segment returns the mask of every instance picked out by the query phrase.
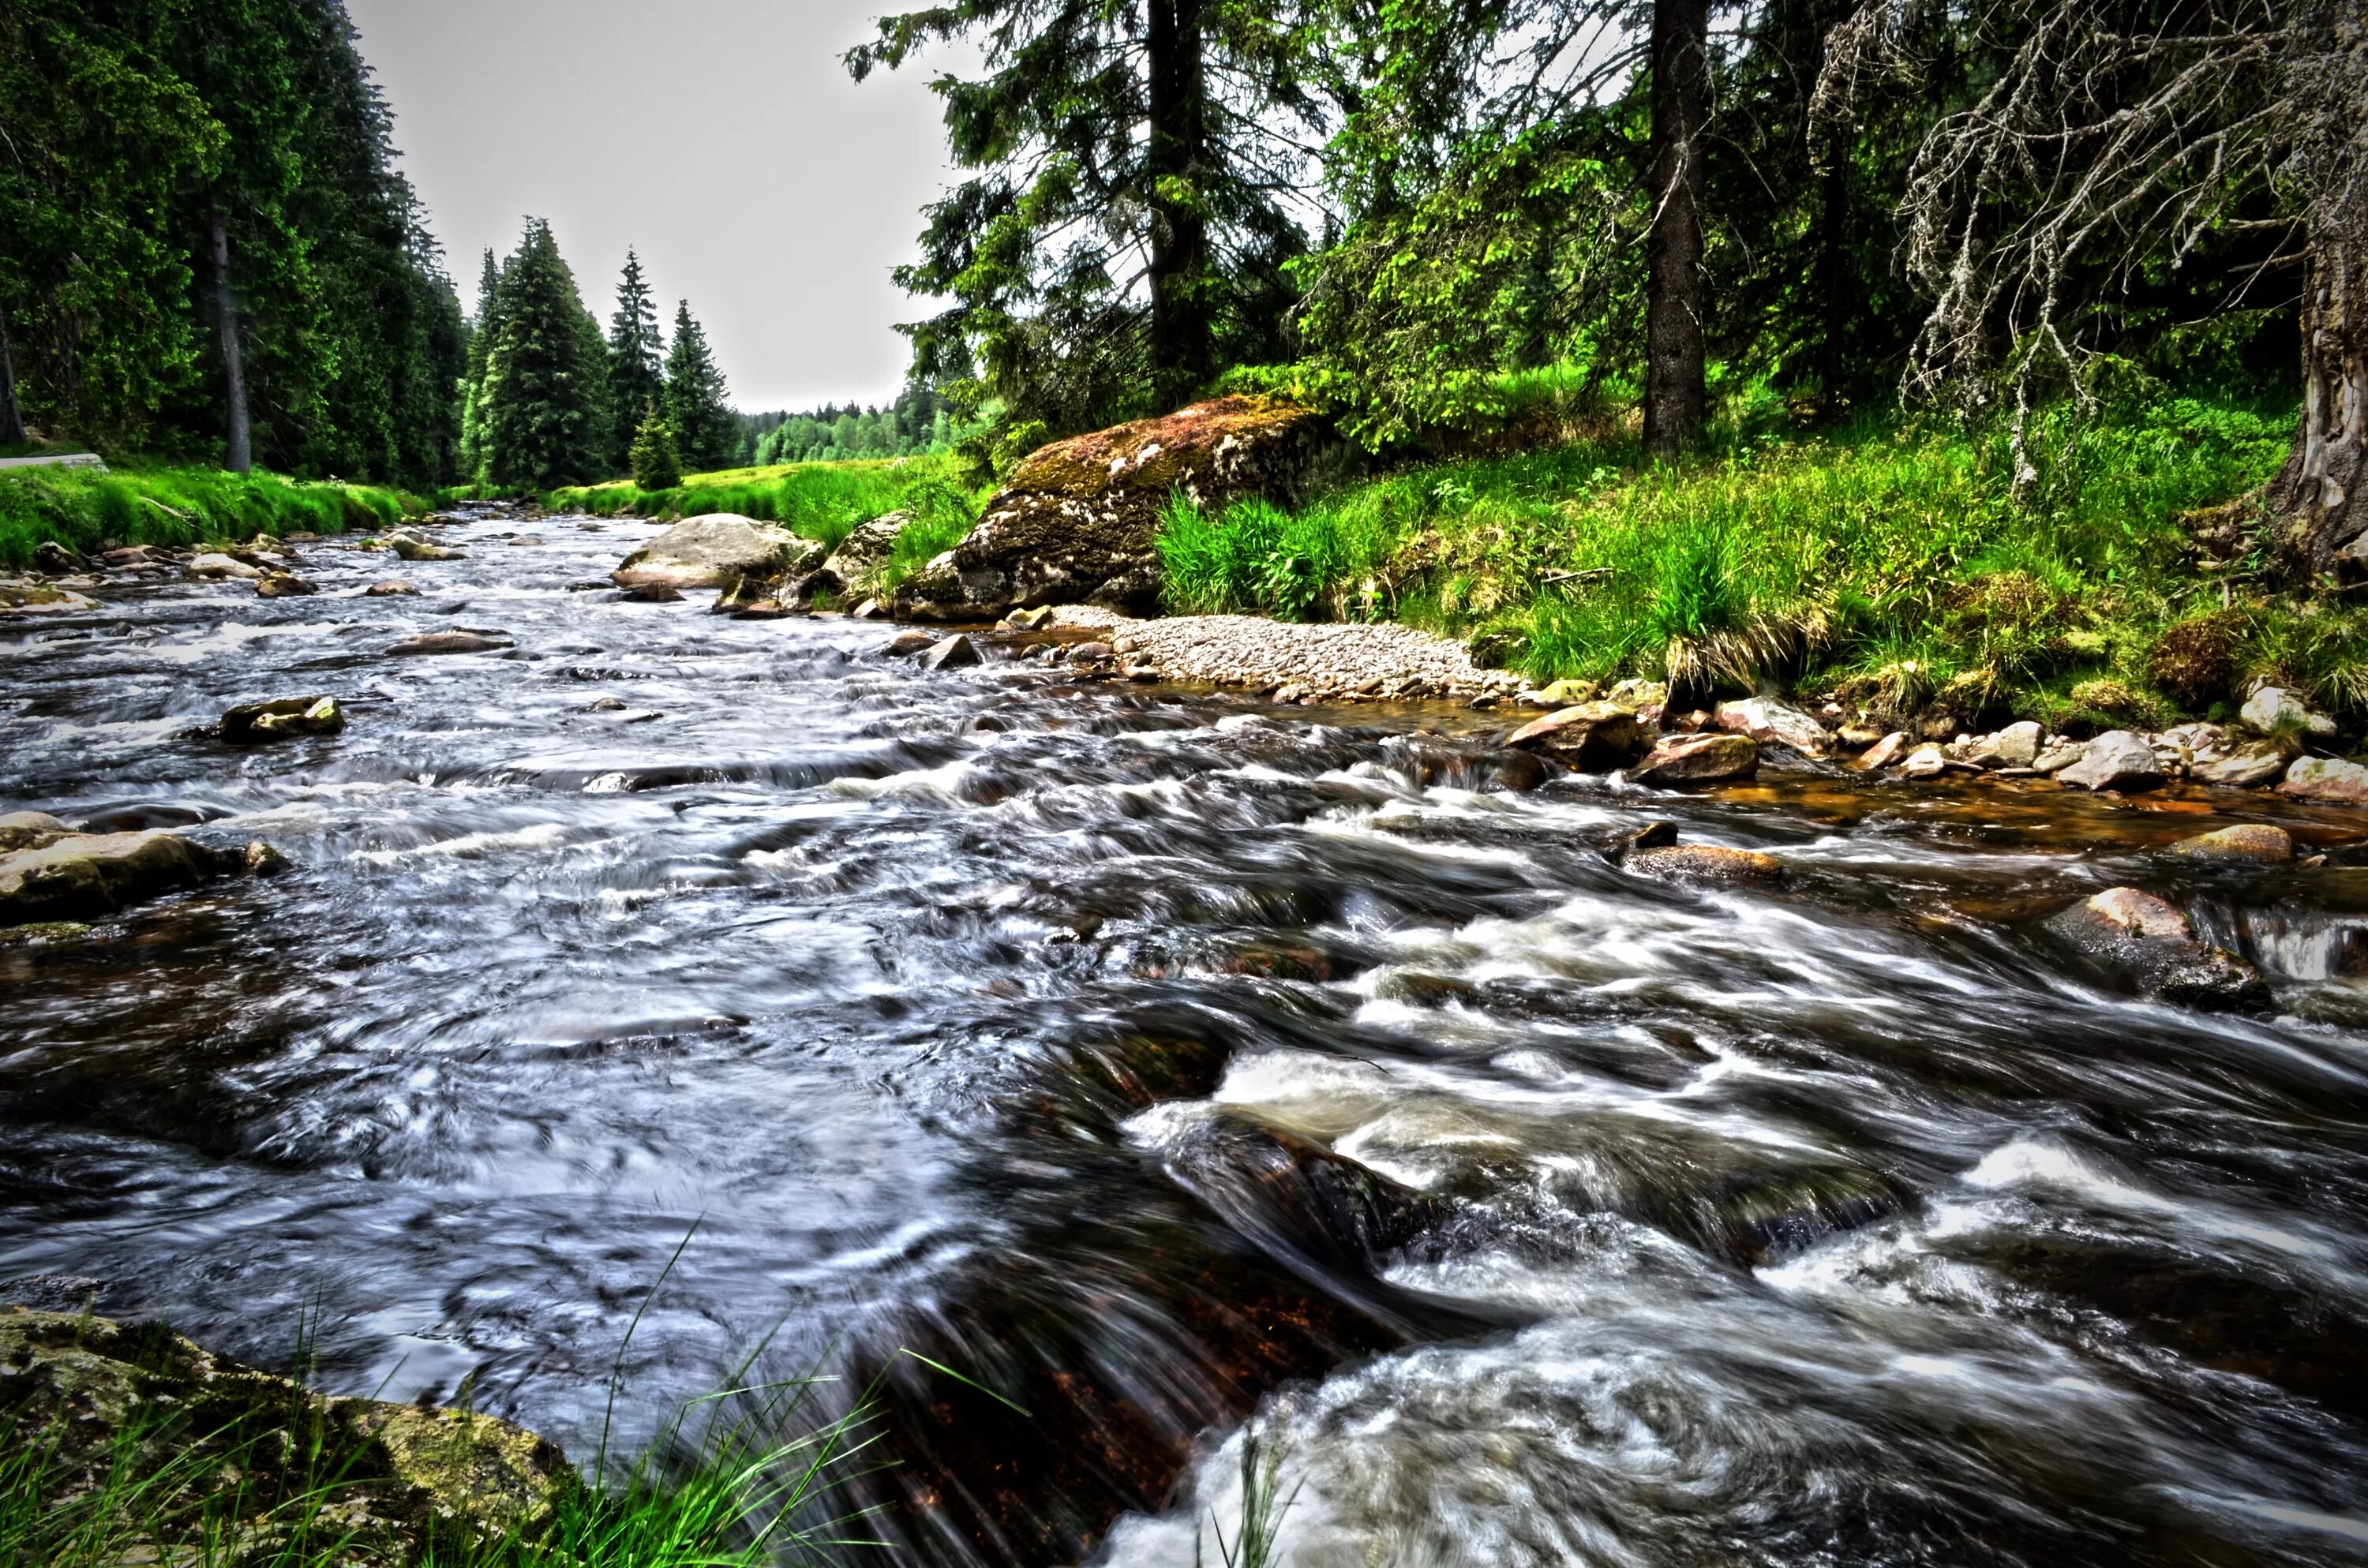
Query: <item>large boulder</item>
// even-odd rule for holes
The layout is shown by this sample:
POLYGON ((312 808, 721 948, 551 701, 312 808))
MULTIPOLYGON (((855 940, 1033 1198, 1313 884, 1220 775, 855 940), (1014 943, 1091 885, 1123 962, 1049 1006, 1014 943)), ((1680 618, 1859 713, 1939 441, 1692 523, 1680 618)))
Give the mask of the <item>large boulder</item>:
POLYGON ((2368 767, 2345 760, 2305 756, 2294 761, 2279 788, 2280 792, 2297 799, 2351 804, 2368 804, 2368 767))
MULTIPOLYGON (((128 1324, 88 1314, 0 1306, 0 1441, 7 1451, 45 1451, 50 1482, 42 1501, 53 1507, 104 1507, 109 1483, 131 1506, 120 1517, 92 1523, 122 1534, 121 1563, 211 1561, 193 1540, 196 1511, 136 1511, 140 1487, 159 1477, 177 1490, 194 1474, 234 1478, 259 1505, 275 1496, 288 1499, 273 1516, 238 1521, 271 1532, 291 1560, 361 1563, 469 1560, 501 1541, 533 1541, 580 1483, 556 1446, 532 1433, 482 1414, 351 1398, 323 1398, 292 1381, 216 1357, 160 1326, 128 1324), (332 1506, 307 1503, 334 1488, 332 1506)), ((279 1560, 279 1551, 265 1549, 238 1561, 279 1560)))
POLYGON ((1762 745, 1782 744, 1806 756, 1822 759, 1831 756, 1835 746, 1831 736, 1814 716, 1764 697, 1721 703, 1713 721, 1721 731, 1745 735, 1762 745))
POLYGON ((1631 782, 1658 785, 1693 784, 1732 781, 1755 778, 1759 764, 1759 744, 1746 735, 1719 733, 1663 735, 1649 753, 1628 775, 1631 782))
POLYGON ((34 847, 0 854, 0 926, 74 919, 108 913, 131 903, 199 884, 237 865, 238 857, 221 854, 172 833, 156 831, 54 837, 34 847))
POLYGON ((896 593, 895 610, 901 617, 946 620, 993 619, 1017 606, 1089 601, 1133 612, 1156 611, 1161 585, 1156 540, 1171 496, 1179 493, 1212 509, 1254 494, 1286 505, 1303 498, 1326 449, 1322 419, 1297 405, 1264 398, 1227 397, 1190 406, 1176 413, 1053 443, 1023 460, 967 537, 905 581, 896 593))
POLYGON ((2055 775, 2062 781, 2096 791, 2150 790, 2165 783, 2165 768, 2154 749, 2140 736, 2124 729, 2103 733, 2090 742, 2080 759, 2055 775))
POLYGON ((686 519, 663 531, 642 549, 630 554, 610 575, 617 586, 727 587, 744 578, 774 579, 794 575, 818 563, 825 552, 820 545, 780 526, 733 514, 712 514, 686 519))
POLYGON ((2046 929, 2092 963, 2162 1000, 2206 1008, 2252 1011, 2267 1008, 2273 997, 2263 977, 2252 964, 2229 951, 2198 941, 2186 914, 2175 904, 2137 889, 2123 887, 2106 890, 2049 919, 2046 929))
POLYGON ((1633 710, 1598 700, 1564 709, 1521 726, 1506 737, 1508 745, 1542 752, 1565 766, 1580 771, 1605 771, 1629 761, 1647 749, 1647 737, 1633 710))

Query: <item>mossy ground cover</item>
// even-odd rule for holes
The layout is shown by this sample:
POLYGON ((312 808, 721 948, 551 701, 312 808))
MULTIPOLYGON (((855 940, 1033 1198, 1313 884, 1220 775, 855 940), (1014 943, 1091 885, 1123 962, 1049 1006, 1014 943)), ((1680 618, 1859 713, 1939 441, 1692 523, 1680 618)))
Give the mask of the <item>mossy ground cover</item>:
POLYGON ((1476 457, 1404 469, 1291 513, 1251 502, 1213 517, 1182 502, 1172 506, 1160 540, 1173 608, 1258 611, 1295 619, 1389 617, 1470 637, 1535 678, 1671 676, 1704 697, 1773 681, 1808 686, 1906 680, 1971 717, 2011 709, 2063 723, 2153 722, 2222 710, 2260 676, 2303 687, 2356 726, 2368 717, 2368 612, 2272 591, 2257 551, 2203 548, 2180 517, 2251 491, 2285 458, 2292 410, 2168 398, 2097 417, 2055 417, 2033 443, 2039 477, 2016 496, 2007 437, 1938 421, 1873 419, 1820 435, 1729 437, 1723 449, 1677 466, 1643 466, 1633 438, 1618 434, 1509 456, 1476 457))
POLYGON ((125 466, 106 472, 50 465, 0 471, 0 566, 22 566, 42 543, 52 540, 85 552, 114 544, 183 544, 303 531, 326 534, 385 527, 425 509, 420 500, 396 491, 365 485, 297 481, 257 472, 244 476, 211 468, 125 466))
POLYGON ((872 582, 882 592, 961 539, 975 522, 988 493, 967 484, 958 460, 945 456, 783 464, 688 475, 679 486, 648 492, 628 481, 554 491, 542 499, 552 510, 669 519, 728 512, 777 523, 827 545, 835 545, 859 525, 894 511, 912 511, 918 519, 900 535, 894 553, 872 582))

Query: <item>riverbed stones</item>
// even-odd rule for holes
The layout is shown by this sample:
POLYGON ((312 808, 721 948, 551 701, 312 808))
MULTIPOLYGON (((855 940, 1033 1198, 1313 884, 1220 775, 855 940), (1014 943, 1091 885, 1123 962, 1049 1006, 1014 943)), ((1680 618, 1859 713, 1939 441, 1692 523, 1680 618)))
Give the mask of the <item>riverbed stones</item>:
POLYGON ((1919 781, 1927 781, 1940 778, 1949 771, 1950 758, 1939 743, 1928 741, 1917 745, 1908 755, 1902 765, 1903 771, 1907 778, 1919 781))
POLYGON ((1834 747, 1832 736, 1816 718, 1802 710, 1765 697, 1721 703, 1713 719, 1720 730, 1748 736, 1763 745, 1780 744, 1816 760, 1831 756, 1834 747))
POLYGON ((2032 765, 2034 772, 2046 777, 2055 776, 2081 762, 2087 756, 2088 745, 2083 742, 2052 740, 2039 754, 2032 765))
POLYGON ((782 579, 809 570, 823 558, 823 547, 783 528, 739 515, 719 513, 684 519, 657 535, 644 547, 629 554, 610 576, 619 587, 655 585, 723 588, 741 578, 782 579))
POLYGON ((2326 715, 2313 713, 2298 695, 2279 687, 2266 686, 2253 693, 2239 710, 2239 722, 2260 735, 2277 737, 2300 737, 2305 735, 2319 739, 2330 738, 2337 731, 2333 721, 2326 715))
POLYGON ((314 584, 291 573, 275 572, 257 579, 255 585, 258 598, 274 598, 317 595, 318 589, 314 584))
POLYGON ((1538 751, 1578 771, 1609 771, 1645 752, 1648 740, 1634 711, 1600 700, 1561 710, 1521 726, 1507 737, 1507 744, 1538 751))
MULTIPOLYGON (((345 1545, 334 1560, 359 1564, 475 1557, 475 1548, 505 1540, 533 1541, 579 1483, 561 1452, 545 1438, 492 1417, 469 1412, 315 1395, 297 1383, 212 1355, 160 1326, 128 1324, 80 1312, 45 1312, 0 1306, 0 1403, 8 1434, 50 1442, 54 1494, 64 1495, 99 1484, 110 1474, 134 1487, 168 1467, 183 1476, 237 1473, 258 1499, 334 1480, 334 1501, 322 1520, 345 1545), (280 1471, 291 1456, 312 1456, 312 1469, 280 1471)), ((120 1562, 193 1563, 202 1554, 166 1541, 123 1554, 120 1562)))
POLYGON ((75 831, 63 821, 51 814, 35 811, 21 811, 0 814, 0 852, 34 848, 72 834, 75 831))
POLYGON ((2191 858, 2220 862, 2259 864, 2289 864, 2294 858, 2294 841, 2288 831, 2271 824, 2246 824, 2211 831, 2179 841, 2170 846, 2169 853, 2191 858))
POLYGON ((100 835, 72 835, 49 840, 39 846, 0 854, 0 925, 85 918, 111 912, 141 901, 195 886, 228 870, 233 861, 175 834, 154 830, 100 835))
POLYGON ((2034 722, 2025 721, 2013 723, 1977 741, 1968 750, 1965 760, 1987 769, 2032 767, 2037 759, 2043 739, 2043 727, 2034 722))
POLYGON ((1748 736, 1720 733, 1663 735, 1628 776, 1630 782, 1656 785, 1706 784, 1748 779, 1757 776, 1759 759, 1759 744, 1748 736))
POLYGON ((2272 1000, 2266 981, 2253 965, 2229 951, 2198 941, 2186 914, 2176 905, 2136 888, 2118 887, 2100 892, 2048 919, 2046 929, 2094 964, 2160 999, 2182 1005, 2219 1010, 2260 1010, 2272 1000))
POLYGON ((374 584, 364 590, 364 597, 404 597, 416 596, 419 591, 416 586, 407 581, 400 579, 386 579, 374 584))
POLYGON ((2278 788, 2280 793, 2300 800, 2347 804, 2368 804, 2368 767, 2345 760, 2304 756, 2294 761, 2278 788))
POLYGON ((236 744, 259 742, 306 734, 334 734, 345 729, 346 717, 333 697, 323 693, 311 696, 278 699, 232 707, 222 715, 216 730, 221 739, 236 744))
POLYGON ((2127 730, 2115 730, 2093 738, 2080 759, 2055 775, 2063 782, 2096 791, 2112 790, 2134 791, 2157 788, 2166 781, 2166 771, 2153 748, 2140 736, 2127 730))
POLYGON ((2284 738, 2260 738, 2235 742, 2221 748, 2195 753, 2190 764, 2190 777, 2199 783, 2222 787, 2256 788, 2272 784, 2283 777, 2295 756, 2295 744, 2284 738))
POLYGON ((935 642, 920 655, 920 667, 932 672, 977 665, 981 662, 981 656, 975 645, 967 635, 957 633, 935 642))
POLYGON ((389 650, 390 656, 435 656, 507 651, 515 645, 508 638, 467 631, 426 633, 397 643, 389 650))
POLYGON ((56 576, 74 574, 84 570, 84 562, 78 554, 59 541, 51 540, 43 542, 34 551, 32 564, 37 571, 48 575, 56 576))
POLYGON ((1857 758, 1853 766, 1861 770, 1871 772, 1881 770, 1901 760, 1910 745, 1910 737, 1905 731, 1893 731, 1873 741, 1857 758))
POLYGON ((207 551, 192 557, 183 567, 184 576, 193 580, 220 580, 229 578, 250 580, 259 579, 266 574, 265 570, 222 551, 207 551))
POLYGON ((399 558, 407 562, 438 562, 465 558, 465 552, 436 544, 412 530, 404 529, 394 531, 385 536, 385 543, 399 558))
POLYGON ((1212 511, 1251 494, 1287 504, 1300 498, 1329 448, 1322 419, 1304 407, 1264 397, 1228 397, 1047 445, 1022 460, 970 534, 899 586, 894 609, 903 618, 945 620, 992 619, 1019 605, 1091 602, 1135 613, 1156 611, 1161 584, 1156 540, 1165 511, 1177 494, 1212 511))
POLYGON ((898 634, 885 645, 885 651, 892 655, 909 656, 925 653, 942 640, 928 632, 918 631, 908 631, 898 634))

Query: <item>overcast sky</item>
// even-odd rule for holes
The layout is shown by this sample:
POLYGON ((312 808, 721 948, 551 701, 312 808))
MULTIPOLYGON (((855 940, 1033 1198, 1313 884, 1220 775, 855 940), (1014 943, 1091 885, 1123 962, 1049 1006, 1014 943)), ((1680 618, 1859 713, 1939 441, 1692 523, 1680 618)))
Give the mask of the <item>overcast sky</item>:
POLYGON ((937 99, 925 87, 938 59, 855 85, 837 59, 894 0, 347 0, 365 52, 396 115, 396 142, 463 297, 472 305, 484 248, 513 249, 526 213, 548 218, 588 304, 606 326, 627 244, 637 247, 670 325, 675 301, 687 296, 718 353, 736 406, 750 411, 849 401, 886 402, 901 384, 907 347, 892 325, 927 312, 889 281, 889 267, 913 256, 922 207, 947 181, 937 99))

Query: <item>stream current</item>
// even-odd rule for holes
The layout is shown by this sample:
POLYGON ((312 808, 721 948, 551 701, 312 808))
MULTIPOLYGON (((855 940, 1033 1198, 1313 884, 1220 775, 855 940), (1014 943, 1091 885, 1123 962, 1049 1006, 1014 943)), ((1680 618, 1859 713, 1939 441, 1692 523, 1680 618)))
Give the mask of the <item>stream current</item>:
POLYGON ((1233 1531, 1246 1422, 1293 1493, 1277 1560, 1293 1566, 2368 1562, 2368 816, 2201 791, 2110 802, 2002 783, 1928 790, 1803 770, 1689 797, 1565 776, 1522 791, 1487 716, 1442 709, 1274 710, 1237 695, 1088 683, 1004 657, 931 675, 884 653, 894 628, 845 620, 739 621, 586 590, 649 527, 489 517, 441 531, 468 559, 404 564, 329 541, 301 551, 320 597, 264 601, 236 582, 113 589, 101 611, 0 629, 0 807, 280 847, 294 869, 128 910, 83 938, 0 948, 0 1296, 166 1320, 216 1351, 284 1367, 308 1335, 333 1392, 471 1402, 593 1453, 618 1371, 616 1447, 649 1437, 670 1406, 733 1381, 825 1366, 880 1387, 885 1471, 859 1483, 907 1561, 1183 1566, 1233 1531), (2162 892, 2271 975, 2275 1017, 2214 1017, 2150 1003, 2079 967, 2038 928, 2055 909, 2119 883, 2162 892), (1625 874, 1600 849, 1651 820, 1785 860, 1779 889, 1692 890, 1625 874), (230 702, 321 690, 348 710, 345 734, 234 750, 202 733, 230 702), (2284 823, 2327 866, 2232 870, 2164 859, 2163 845, 2236 819, 2284 823), (460 627, 507 632, 509 652, 394 659, 399 640, 460 627), (419 597, 358 597, 398 572, 419 597))

